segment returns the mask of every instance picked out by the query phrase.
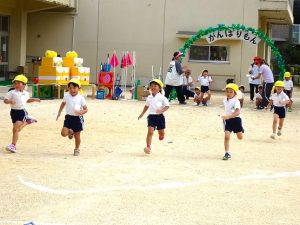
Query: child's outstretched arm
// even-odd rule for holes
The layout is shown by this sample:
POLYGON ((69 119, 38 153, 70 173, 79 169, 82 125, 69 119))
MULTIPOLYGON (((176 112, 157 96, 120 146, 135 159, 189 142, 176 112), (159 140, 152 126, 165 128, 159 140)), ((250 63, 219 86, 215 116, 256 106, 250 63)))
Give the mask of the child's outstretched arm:
POLYGON ((31 98, 27 100, 27 103, 38 102, 42 101, 38 98, 31 98))
POLYGON ((60 116, 62 111, 66 104, 66 102, 62 102, 59 109, 56 120, 57 121, 60 116))
POLYGON ((138 119, 142 118, 146 111, 148 110, 149 106, 145 105, 142 112, 139 116, 138 119))
POLYGON ((6 99, 5 98, 3 102, 6 104, 9 104, 14 105, 15 103, 16 102, 12 99, 13 100, 6 99))

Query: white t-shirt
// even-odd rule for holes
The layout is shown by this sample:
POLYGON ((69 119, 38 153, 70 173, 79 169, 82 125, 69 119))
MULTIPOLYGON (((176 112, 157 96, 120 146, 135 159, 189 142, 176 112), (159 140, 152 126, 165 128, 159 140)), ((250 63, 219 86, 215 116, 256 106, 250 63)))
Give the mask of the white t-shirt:
POLYGON ((11 109, 21 110, 26 108, 26 104, 29 99, 30 99, 29 94, 27 91, 23 90, 24 91, 11 90, 6 94, 4 99, 10 100, 14 100, 15 102, 15 104, 11 104, 11 109))
POLYGON ((284 89, 288 91, 292 91, 291 90, 293 87, 293 81, 291 80, 285 80, 283 81, 284 83, 284 89))
POLYGON ((169 105, 168 99, 165 96, 160 93, 158 93, 154 96, 151 94, 147 97, 146 102, 146 106, 150 107, 149 108, 149 116, 151 113, 151 115, 155 114, 154 115, 160 114, 156 112, 158 109, 162 109, 166 106, 170 106, 169 105))
POLYGON ((188 84, 193 82, 193 79, 190 75, 188 78, 185 76, 183 76, 183 85, 188 87, 187 88, 189 91, 191 88, 191 86, 188 86, 190 85, 188 84))
POLYGON ((75 111, 78 111, 83 109, 83 105, 84 107, 86 104, 85 98, 82 95, 78 94, 76 96, 72 96, 69 92, 64 95, 63 102, 67 103, 66 104, 66 114, 74 116, 78 116, 75 113, 75 111))
POLYGON ((199 81, 201 86, 209 86, 210 82, 212 82, 212 80, 211 76, 207 76, 205 77, 201 75, 198 77, 198 81, 199 81))
POLYGON ((256 99, 263 99, 260 93, 256 93, 255 96, 256 99))
MULTIPOLYGON (((249 67, 248 71, 250 74, 250 75, 255 77, 257 76, 259 72, 259 68, 258 66, 254 64, 253 67, 251 64, 249 67)), ((259 79, 257 79, 253 80, 250 76, 249 78, 249 83, 252 84, 259 85, 261 84, 261 80, 259 79)))
POLYGON ((200 91, 199 96, 196 92, 194 95, 194 98, 198 97, 199 98, 201 94, 201 93, 200 91))
POLYGON ((175 64, 175 60, 171 61, 168 68, 168 72, 166 76, 165 83, 166 85, 175 86, 179 86, 183 84, 183 76, 182 74, 178 74, 176 68, 175 64))
POLYGON ((279 94, 275 93, 273 93, 270 97, 271 100, 273 100, 273 105, 277 107, 284 107, 285 105, 280 103, 280 101, 285 101, 289 100, 289 98, 282 90, 279 94))
POLYGON ((230 115, 237 109, 241 109, 240 102, 237 98, 238 97, 234 97, 230 99, 225 98, 223 102, 224 102, 225 109, 225 113, 226 115, 230 115))
POLYGON ((274 78, 273 73, 270 68, 270 67, 265 64, 264 64, 260 66, 259 69, 259 73, 261 73, 263 78, 266 83, 274 83, 274 78))

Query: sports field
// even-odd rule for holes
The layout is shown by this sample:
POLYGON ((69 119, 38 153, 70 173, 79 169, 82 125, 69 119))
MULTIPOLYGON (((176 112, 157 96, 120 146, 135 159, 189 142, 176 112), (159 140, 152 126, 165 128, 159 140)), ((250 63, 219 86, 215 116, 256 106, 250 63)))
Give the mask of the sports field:
POLYGON ((63 117, 56 121, 56 116, 61 100, 46 100, 39 103, 28 104, 29 114, 38 119, 38 123, 27 126, 21 133, 16 155, 5 152, 5 146, 10 143, 12 126, 9 115, 10 107, 2 103, 0 109, 0 225, 23 224, 31 220, 37 225, 99 225, 280 225, 300 225, 300 89, 295 88, 294 96, 294 111, 287 114, 282 135, 275 140, 271 140, 272 112, 256 111, 247 94, 242 112, 243 125, 245 129, 244 140, 239 141, 232 134, 231 145, 232 159, 228 161, 221 160, 224 153, 223 142, 223 127, 219 115, 223 113, 222 101, 224 93, 213 93, 211 106, 205 107, 196 107, 190 99, 187 105, 172 104, 169 110, 165 113, 167 124, 165 140, 159 142, 157 132, 154 136, 151 155, 144 155, 146 131, 146 117, 136 120, 146 102, 98 100, 87 99, 87 104, 89 111, 85 116, 85 129, 82 133, 81 156, 73 157, 74 141, 60 136, 60 132, 63 122, 63 117))

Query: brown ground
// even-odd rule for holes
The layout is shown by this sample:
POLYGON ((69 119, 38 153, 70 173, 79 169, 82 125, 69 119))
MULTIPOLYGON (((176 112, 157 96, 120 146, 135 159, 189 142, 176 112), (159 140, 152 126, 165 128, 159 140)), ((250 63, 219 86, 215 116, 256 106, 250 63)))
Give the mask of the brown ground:
POLYGON ((81 157, 72 156, 74 143, 66 138, 61 138, 60 133, 63 117, 56 123, 55 119, 61 100, 46 100, 39 103, 30 104, 28 110, 30 114, 38 119, 38 123, 28 126, 22 131, 17 148, 18 154, 9 154, 4 149, 11 139, 11 125, 8 106, 1 103, 0 112, 0 146, 0 225, 22 224, 27 221, 34 221, 37 225, 54 224, 90 225, 98 224, 111 225, 243 225, 300 225, 300 141, 299 137, 300 113, 299 108, 300 93, 298 89, 294 99, 297 104, 293 112, 288 114, 283 130, 283 135, 276 140, 270 140, 272 117, 271 112, 255 111, 246 94, 245 105, 242 114, 246 137, 240 142, 233 136, 231 142, 233 157, 230 161, 222 161, 223 151, 223 137, 222 124, 218 115, 224 113, 221 104, 224 93, 214 93, 211 107, 195 107, 190 100, 187 106, 172 105, 165 115, 167 119, 166 139, 160 143, 156 132, 153 141, 153 153, 149 156, 144 154, 146 127, 146 117, 138 122, 137 118, 143 107, 144 102, 98 100, 88 100, 89 111, 85 118, 85 130, 82 134, 81 157))

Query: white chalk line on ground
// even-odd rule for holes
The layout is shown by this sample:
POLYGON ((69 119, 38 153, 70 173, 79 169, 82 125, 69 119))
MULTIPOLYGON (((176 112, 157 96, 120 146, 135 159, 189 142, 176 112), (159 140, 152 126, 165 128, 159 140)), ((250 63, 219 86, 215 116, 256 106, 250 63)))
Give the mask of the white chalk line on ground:
POLYGON ((73 194, 92 193, 110 192, 119 191, 145 191, 166 190, 173 189, 182 188, 204 184, 215 183, 231 183, 244 181, 259 180, 271 180, 283 178, 294 177, 300 177, 300 171, 293 172, 286 172, 271 174, 256 174, 238 177, 228 178, 219 178, 207 179, 190 182, 168 182, 150 185, 134 185, 118 186, 102 187, 93 189, 79 190, 58 189, 54 189, 49 187, 24 180, 21 176, 17 176, 18 180, 24 185, 30 188, 38 191, 52 194, 63 195, 73 194))
MULTIPOLYGON (((31 223, 27 222, 14 220, 1 221, 0 219, 0 224, 10 225, 15 224, 21 225, 29 223, 29 224, 31 223)), ((72 225, 70 224, 54 223, 47 223, 32 221, 35 225, 72 225)))

